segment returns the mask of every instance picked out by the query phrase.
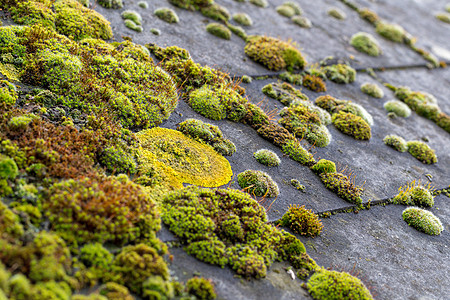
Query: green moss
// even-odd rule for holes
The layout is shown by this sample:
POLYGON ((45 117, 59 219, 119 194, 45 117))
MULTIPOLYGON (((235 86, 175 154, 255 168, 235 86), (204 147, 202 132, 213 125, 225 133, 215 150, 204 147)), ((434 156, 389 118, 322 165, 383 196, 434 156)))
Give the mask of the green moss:
MULTIPOLYGON (((141 164, 145 164, 154 159, 160 162, 162 169, 169 173, 173 173, 179 182, 194 184, 207 187, 213 187, 222 185, 228 183, 232 175, 230 164, 226 159, 215 152, 211 146, 196 141, 186 136, 178 131, 161 128, 154 128, 154 129, 142 131, 136 135, 141 144, 140 155, 141 164)), ((145 168, 141 172, 145 175, 145 168)))
POLYGON ((365 20, 374 25, 380 21, 380 17, 373 11, 367 8, 363 8, 359 10, 359 14, 361 18, 365 20))
POLYGON ((14 160, 8 157, 0 155, 0 179, 13 180, 18 176, 19 172, 18 173, 18 168, 14 160))
POLYGON ((287 5, 281 5, 277 7, 276 6, 276 11, 281 15, 289 18, 295 15, 295 10, 291 7, 287 5))
POLYGON ((55 24, 54 24, 56 17, 55 13, 52 10, 52 1, 34 1, 30 0, 28 1, 21 1, 11 7, 11 11, 12 17, 15 22, 19 24, 28 25, 35 24, 39 24, 50 27, 55 28, 55 24))
POLYGON ((234 26, 234 25, 228 23, 227 26, 230 31, 245 41, 247 40, 247 35, 245 31, 242 27, 238 26, 234 26))
POLYGON ((133 21, 129 19, 125 19, 124 21, 124 25, 128 28, 137 32, 141 32, 143 31, 143 27, 140 25, 138 25, 133 21))
POLYGON ((294 45, 289 42, 284 42, 274 38, 263 36, 253 36, 248 39, 247 44, 244 49, 246 54, 252 59, 264 65, 270 70, 277 71, 286 68, 289 70, 297 69, 301 69, 306 65, 306 61, 299 50, 294 45))
POLYGON ((285 143, 282 147, 282 149, 283 153, 287 154, 290 158, 302 164, 303 165, 309 166, 314 164, 315 162, 313 155, 303 148, 300 143, 296 140, 289 140, 289 141, 285 143))
POLYGON ((384 93, 382 89, 376 84, 369 83, 365 83, 360 86, 361 91, 366 94, 372 97, 377 98, 382 98, 384 97, 384 93))
POLYGON ((134 22, 137 25, 142 25, 142 19, 141 15, 137 12, 132 10, 126 10, 121 13, 122 18, 126 20, 130 20, 134 22))
POLYGON ((431 191, 426 187, 420 184, 416 184, 413 180, 413 182, 409 184, 399 188, 399 193, 392 199, 392 203, 412 206, 427 207, 432 207, 434 204, 434 198, 431 191))
POLYGON ((81 249, 79 259, 85 266, 94 270, 101 277, 104 273, 109 271, 110 269, 113 258, 113 255, 99 243, 93 243, 84 245, 81 249))
POLYGON ((432 164, 437 162, 437 158, 433 149, 432 149, 426 144, 420 141, 408 141, 407 144, 408 152, 417 159, 423 163, 428 164, 432 164))
POLYGON ((15 299, 22 300, 30 299, 31 293, 31 287, 32 287, 30 282, 25 275, 19 273, 13 276, 9 279, 9 283, 10 293, 11 298, 15 299))
POLYGON ((303 78, 303 83, 302 81, 303 86, 307 88, 312 91, 317 92, 326 92, 326 89, 327 91, 326 85, 322 78, 319 77, 314 75, 306 74, 303 78))
POLYGON ((225 254, 226 254, 226 248, 225 244, 221 241, 217 240, 204 240, 202 241, 194 242, 188 245, 185 249, 186 252, 191 255, 204 262, 223 267, 228 263, 228 259, 225 254))
POLYGON ((243 75, 242 78, 242 82, 247 84, 252 82, 253 80, 253 78, 252 77, 247 75, 243 75))
POLYGON ((278 122, 281 124, 298 138, 306 138, 307 141, 312 144, 319 147, 325 147, 331 142, 331 135, 325 126, 331 123, 331 118, 328 112, 305 101, 297 101, 292 103, 289 107, 284 108, 280 113, 281 118, 278 122))
POLYGON ((148 9, 149 6, 147 1, 139 1, 138 4, 138 6, 144 9, 148 9))
POLYGON ((211 5, 205 6, 200 8, 200 12, 205 16, 217 21, 227 22, 230 18, 230 14, 228 10, 224 7, 220 5, 213 2, 211 5))
POLYGON ((330 190, 334 192, 341 198, 351 203, 356 204, 361 204, 362 202, 361 196, 363 189, 355 184, 345 175, 341 173, 321 173, 320 177, 325 186, 330 190))
MULTIPOLYGON (((299 85, 301 86, 303 82, 303 76, 300 74, 294 74, 290 72, 282 72, 278 77, 282 80, 290 83, 295 85, 299 85)), ((277 84, 279 83, 274 83, 275 86, 281 86, 282 88, 282 85, 277 84)), ((270 84, 266 86, 273 85, 271 84, 270 84)), ((263 91, 264 93, 264 89, 263 87, 263 91)))
POLYGON ((450 23, 450 13, 442 12, 444 13, 439 13, 435 15, 436 19, 438 19, 438 20, 446 23, 450 23))
POLYGON ((299 180, 295 179, 291 179, 290 182, 290 184, 298 190, 300 190, 304 192, 305 190, 305 186, 301 184, 299 180))
POLYGON ((173 286, 171 282, 165 281, 163 277, 153 275, 148 278, 143 282, 142 293, 145 299, 172 299, 175 295, 173 286))
POLYGON ((121 0, 98 0, 98 4, 102 6, 102 7, 114 9, 118 9, 123 8, 123 1, 121 0))
POLYGON ((385 111, 391 112, 395 114, 395 116, 404 117, 409 117, 411 114, 411 109, 404 103, 400 101, 396 100, 392 100, 385 102, 383 106, 387 110, 385 111))
POLYGON ((155 28, 151 28, 150 31, 152 34, 157 35, 157 36, 161 34, 161 31, 159 29, 155 28))
POLYGON ((408 223, 408 225, 413 227, 416 229, 429 235, 439 235, 444 229, 444 228, 439 218, 435 216, 432 212, 420 208, 414 207, 410 207, 405 209, 402 213, 402 217, 404 221, 408 223))
POLYGON ((387 39, 393 41, 393 42, 402 43, 405 41, 406 37, 406 32, 400 25, 387 23, 385 22, 378 22, 376 26, 376 32, 387 39))
POLYGON ((277 166, 281 163, 280 159, 276 153, 270 150, 266 149, 261 149, 259 150, 253 154, 255 158, 258 162, 262 164, 270 167, 277 166))
POLYGON ((317 163, 312 166, 311 169, 312 170, 318 174, 329 173, 335 173, 336 171, 336 166, 334 162, 329 160, 324 159, 320 159, 317 163))
POLYGON ((242 13, 237 13, 233 15, 233 20, 239 24, 245 26, 250 26, 254 23, 253 22, 251 18, 248 14, 242 13))
POLYGON ((368 123, 358 116, 350 113, 342 112, 342 111, 332 116, 332 121, 336 128, 345 134, 349 135, 359 140, 369 140, 371 137, 371 129, 368 123))
POLYGON ((367 33, 363 32, 359 32, 355 34, 351 37, 351 39, 350 44, 357 50, 371 56, 379 56, 382 52, 378 42, 373 36, 367 33))
MULTIPOLYGON (((287 83, 283 82, 284 83, 272 83, 267 85, 262 88, 262 92, 268 96, 275 99, 279 101, 286 106, 288 106, 300 100, 308 100, 308 97, 298 89, 295 88, 291 85, 287 83)), ((290 77, 290 75, 279 75, 286 79, 296 81, 297 79, 290 77)))
POLYGON ((312 27, 312 23, 307 17, 303 16, 292 16, 291 19, 293 22, 295 24, 303 28, 310 28, 312 27))
POLYGON ((142 294, 143 284, 148 277, 157 275, 162 277, 165 281, 169 279, 169 273, 168 268, 163 259, 154 248, 144 244, 136 244, 138 245, 124 247, 119 254, 115 257, 111 266, 111 273, 106 277, 111 277, 111 280, 117 283, 127 286, 134 293, 142 294))
POLYGON ((347 18, 346 14, 341 10, 337 8, 332 8, 327 11, 327 14, 339 20, 343 20, 347 18))
POLYGON ((15 86, 7 81, 5 80, 0 80, 0 103, 3 103, 7 105, 13 105, 17 102, 18 97, 15 86))
POLYGON ((71 295, 73 296, 69 299, 71 300, 109 300, 109 299, 101 295, 94 293, 93 294, 85 295, 78 294, 76 295, 71 295))
POLYGON ((114 173, 135 174, 137 171, 137 164, 135 161, 133 156, 118 145, 119 146, 112 146, 107 148, 103 150, 99 159, 100 163, 105 167, 107 171, 114 173))
POLYGON ((263 128, 263 131, 259 134, 265 134, 266 131, 263 127, 266 126, 270 126, 269 119, 268 117, 260 107, 252 103, 246 103, 245 105, 246 109, 246 113, 244 117, 242 118, 241 122, 248 125, 257 130, 261 128, 263 128))
POLYGON ((107 282, 107 283, 99 287, 99 293, 102 295, 106 296, 108 300, 134 300, 135 298, 131 295, 129 291, 125 286, 118 284, 114 282, 107 282))
POLYGON ((263 197, 261 196, 268 197, 277 197, 279 194, 279 190, 278 186, 268 174, 262 171, 247 170, 238 174, 237 178, 239 186, 249 193, 256 196, 263 197))
POLYGON ((45 200, 43 207, 55 230, 68 241, 72 243, 87 241, 109 241, 120 243, 131 241, 149 239, 154 237, 155 231, 159 230, 158 210, 153 201, 143 188, 129 181, 119 181, 115 176, 103 179, 94 179, 67 180, 53 185, 50 189, 50 197, 45 200))
POLYGON ((193 295, 197 298, 195 299, 204 300, 211 300, 216 298, 216 294, 214 288, 214 287, 211 281, 204 278, 194 277, 190 279, 189 279, 186 284, 186 289, 189 294, 193 295))
POLYGON ((285 226, 290 228, 294 232, 301 235, 305 235, 310 237, 314 237, 320 234, 323 228, 323 226, 319 219, 317 215, 310 210, 306 209, 304 205, 303 206, 291 205, 286 213, 284 214, 279 223, 281 226, 285 226))
POLYGON ((254 5, 259 7, 264 8, 268 7, 269 4, 267 0, 250 0, 249 2, 254 5))
POLYGON ((154 11, 154 15, 161 19, 162 20, 168 23, 178 23, 179 21, 179 19, 177 15, 173 10, 169 8, 163 7, 164 8, 159 8, 154 11))
POLYGON ((18 215, 14 214, 4 203, 0 201, 0 239, 16 239, 20 237, 24 234, 24 230, 22 225, 20 223, 18 215))
POLYGON ((345 272, 330 271, 325 269, 319 269, 309 279, 307 283, 307 288, 312 297, 317 300, 327 300, 350 299, 372 300, 373 298, 369 291, 359 279, 345 272))
POLYGON ((440 127, 442 128, 449 133, 450 133, 450 116, 442 112, 438 114, 436 118, 436 124, 440 127))
POLYGON ((407 151, 407 144, 405 140, 401 137, 396 135, 387 135, 383 140, 384 143, 389 146, 400 152, 404 152, 407 151))
POLYGON ((231 32, 225 25, 218 23, 211 23, 206 26, 206 30, 210 33, 220 38, 228 40, 231 38, 231 32))
POLYGON ((325 67, 324 70, 328 79, 334 82, 342 84, 346 84, 354 82, 356 77, 356 72, 353 68, 348 65, 344 64, 335 64, 337 65, 333 65, 325 67))
POLYGON ((212 146, 216 151, 222 155, 226 156, 230 156, 237 151, 234 143, 224 137, 219 127, 206 123, 196 119, 187 119, 177 125, 177 130, 189 136, 198 141, 206 143, 212 146))

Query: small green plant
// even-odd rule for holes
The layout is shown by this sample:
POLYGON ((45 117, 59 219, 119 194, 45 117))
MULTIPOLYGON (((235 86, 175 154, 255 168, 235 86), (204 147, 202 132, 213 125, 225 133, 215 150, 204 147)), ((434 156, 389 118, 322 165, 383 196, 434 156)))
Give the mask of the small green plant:
POLYGON ((305 208, 305 206, 291 205, 286 213, 284 214, 279 223, 280 225, 288 227, 294 232, 298 234, 303 235, 310 237, 316 237, 322 232, 323 226, 319 219, 317 215, 310 210, 305 208))
POLYGON ((301 184, 299 180, 295 179, 291 179, 290 183, 292 183, 290 184, 298 190, 301 190, 303 193, 305 190, 305 186, 301 184))
POLYGON ((385 22, 378 22, 376 26, 376 32, 387 39, 393 41, 393 42, 402 43, 405 41, 406 37, 406 32, 400 25, 387 23, 385 22))
POLYGON ((437 162, 437 157, 435 154, 434 150, 432 149, 426 144, 420 141, 408 141, 407 144, 407 149, 410 154, 423 163, 428 164, 432 164, 437 162))
POLYGON ((267 166, 271 167, 279 165, 281 161, 277 154, 274 152, 270 150, 266 149, 261 149, 254 153, 254 155, 255 159, 260 163, 267 166))
POLYGON ((320 177, 325 186, 330 190, 334 192, 341 198, 351 203, 356 204, 361 204, 362 202, 361 196, 363 189, 355 184, 345 175, 341 173, 321 173, 320 177))
POLYGON ((396 135, 387 135, 383 140, 384 143, 389 146, 400 152, 404 152, 407 151, 407 144, 405 140, 401 137, 396 135))
POLYGON ((141 32, 143 31, 143 27, 141 25, 137 25, 134 21, 129 19, 125 19, 124 21, 124 25, 128 28, 137 32, 141 32))
POLYGON ((194 277, 190 279, 189 279, 186 284, 186 290, 189 294, 193 295, 197 298, 195 299, 204 300, 211 300, 216 298, 216 294, 214 288, 214 287, 211 281, 204 278, 198 277, 194 277))
POLYGON ((284 144, 282 145, 282 149, 283 153, 287 154, 290 158, 302 164, 303 165, 309 166, 314 164, 315 162, 313 155, 303 148, 299 141, 295 140, 289 140, 284 144))
POLYGON ((411 109, 404 103, 398 100, 392 100, 385 102, 384 105, 383 105, 387 112, 394 113, 396 117, 397 116, 406 118, 410 116, 411 114, 411 109))
POLYGON ((138 4, 138 6, 144 9, 148 9, 149 6, 147 1, 139 1, 138 4))
POLYGON ((404 186, 399 188, 399 193, 392 199, 392 203, 397 204, 413 206, 426 207, 431 207, 434 205, 434 201, 433 190, 430 185, 424 186, 414 181, 404 186))
POLYGON ((265 196, 266 197, 277 197, 279 194, 279 190, 278 186, 274 180, 266 173, 262 171, 246 170, 245 172, 239 173, 237 177, 239 186, 249 193, 259 197, 265 196))
POLYGON ((343 20, 346 19, 347 16, 346 15, 343 11, 337 8, 332 8, 327 11, 327 14, 339 20, 343 20))
POLYGON ((329 160, 324 159, 320 159, 317 163, 312 166, 311 169, 312 170, 318 174, 327 173, 335 173, 336 171, 336 166, 334 162, 329 160))
POLYGON ((161 8, 159 8, 154 11, 154 15, 158 17, 160 19, 168 23, 178 23, 179 21, 178 15, 175 12, 175 11, 169 8, 165 7, 161 8))
POLYGON ((227 22, 230 18, 230 14, 228 10, 224 7, 215 3, 214 2, 210 5, 204 6, 200 8, 200 12, 205 16, 210 18, 216 21, 223 22, 227 22))
POLYGON ((361 18, 365 20, 374 25, 380 20, 380 17, 373 11, 367 8, 363 8, 359 10, 359 14, 361 18))
POLYGON ((123 1, 121 0, 97 0, 98 4, 102 6, 102 7, 114 9, 118 9, 123 8, 123 1))
POLYGON ((289 17, 289 18, 296 15, 300 15, 302 14, 302 10, 299 5, 293 2, 289 1, 288 1, 277 7, 276 10, 280 15, 287 17, 289 17))
POLYGON ((250 26, 254 23, 253 22, 251 18, 248 14, 242 13, 237 13, 233 15, 233 20, 239 24, 245 26, 250 26))
POLYGON ((142 23, 142 19, 141 15, 137 12, 132 10, 124 10, 121 15, 123 19, 127 20, 131 20, 132 21, 137 25, 141 25, 142 23))
POLYGON ((357 50, 361 52, 365 53, 371 56, 379 56, 382 52, 378 42, 373 36, 367 33, 363 32, 359 32, 355 34, 351 37, 351 39, 350 44, 357 50))
POLYGON ((213 35, 214 35, 220 38, 228 40, 231 38, 231 31, 225 25, 218 23, 211 23, 206 26, 206 30, 213 35))
POLYGON ((444 13, 439 13, 435 15, 436 19, 440 20, 441 21, 446 23, 450 23, 450 13, 442 12, 444 13))
POLYGON ((23 130, 27 128, 33 121, 34 120, 39 118, 36 115, 32 114, 27 114, 25 115, 18 116, 11 118, 11 119, 8 123, 9 128, 12 130, 23 130))
POLYGON ((429 235, 439 235, 444 229, 444 228, 439 218, 435 216, 432 212, 416 207, 410 207, 405 209, 402 213, 402 217, 405 222, 410 226, 414 227, 416 229, 429 235))
POLYGON ((346 84, 354 82, 356 77, 356 72, 353 68, 348 65, 344 64, 335 64, 337 65, 333 65, 325 67, 324 70, 328 79, 334 82, 342 84, 346 84))
POLYGON ((264 8, 268 7, 269 4, 267 0, 250 0, 249 2, 254 5, 259 7, 264 8))
POLYGON ((312 24, 312 23, 307 17, 303 16, 292 16, 291 19, 293 22, 295 24, 303 28, 311 28, 312 24))
POLYGON ((316 300, 335 300, 350 299, 369 300, 373 300, 373 298, 369 291, 359 279, 345 272, 340 272, 323 269, 319 269, 310 277, 307 283, 307 288, 312 297, 316 300))
POLYGON ((384 97, 384 93, 382 89, 376 84, 370 83, 363 83, 360 87, 361 91, 366 94, 372 97, 377 98, 382 98, 384 97))

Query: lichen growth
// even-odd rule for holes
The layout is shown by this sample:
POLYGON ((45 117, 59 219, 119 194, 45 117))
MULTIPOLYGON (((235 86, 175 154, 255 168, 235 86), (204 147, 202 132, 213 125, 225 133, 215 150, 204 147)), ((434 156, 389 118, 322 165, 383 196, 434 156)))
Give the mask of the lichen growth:
POLYGON ((306 60, 298 49, 290 42, 285 42, 274 38, 263 36, 250 36, 244 50, 246 54, 252 59, 260 63, 265 66, 270 70, 277 71, 286 68, 289 70, 298 69, 302 69, 306 64, 306 60))
POLYGON ((402 213, 402 218, 408 225, 413 227, 419 231, 423 232, 429 235, 439 235, 444 229, 444 228, 439 218, 435 216, 432 212, 416 207, 410 207, 405 209, 402 213))
POLYGON ((407 151, 407 143, 402 137, 395 135, 387 135, 383 140, 383 141, 386 145, 391 147, 400 152, 404 152, 407 151))

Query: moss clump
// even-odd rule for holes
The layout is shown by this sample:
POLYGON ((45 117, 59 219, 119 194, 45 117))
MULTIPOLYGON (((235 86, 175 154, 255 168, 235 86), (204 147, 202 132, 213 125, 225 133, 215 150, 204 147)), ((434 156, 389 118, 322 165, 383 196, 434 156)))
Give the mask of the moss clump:
POLYGON ((161 8, 159 8, 154 11, 154 15, 158 17, 160 19, 168 23, 178 23, 179 21, 179 19, 176 13, 172 9, 165 7, 161 8))
POLYGON ((140 153, 140 160, 144 167, 140 172, 145 175, 150 176, 154 176, 153 172, 164 172, 171 175, 178 182, 188 183, 208 187, 213 187, 222 185, 228 183, 231 178, 232 174, 231 168, 229 162, 215 151, 211 146, 196 141, 186 136, 178 131, 161 128, 154 128, 149 130, 145 130, 138 133, 137 137, 141 144, 140 153), (155 164, 158 166, 157 171, 153 170, 149 175, 145 164, 155 164))
POLYGON ((147 1, 139 1, 138 4, 138 6, 144 9, 148 9, 149 6, 147 1))
POLYGON ((290 140, 285 143, 282 147, 282 151, 286 154, 292 159, 302 164, 303 165, 309 166, 314 164, 315 162, 313 155, 301 146, 300 142, 294 139, 295 140, 290 140))
MULTIPOLYGON (((244 29, 240 26, 235 26, 231 24, 228 23, 227 26, 230 31, 245 41, 247 40, 247 35, 244 29)), ((243 82, 245 83, 244 80, 243 82)))
POLYGON ((243 26, 250 26, 254 23, 253 22, 251 18, 248 14, 242 13, 237 13, 233 15, 233 20, 239 24, 243 26))
POLYGON ((336 171, 336 166, 334 162, 329 160, 324 159, 320 159, 317 163, 312 166, 311 169, 312 170, 318 174, 329 173, 335 173, 336 171))
POLYGON ((259 150, 253 154, 255 158, 258 162, 262 164, 270 167, 277 166, 279 165, 281 161, 277 154, 274 152, 270 150, 266 149, 261 149, 259 150))
POLYGON ((399 188, 399 193, 392 199, 392 203, 412 206, 427 207, 432 207, 434 204, 434 198, 432 192, 426 187, 416 183, 414 180, 413 182, 409 184, 399 188))
POLYGON ((286 226, 298 234, 307 236, 312 237, 316 237, 322 232, 323 226, 319 219, 317 215, 310 210, 306 209, 305 206, 291 205, 286 213, 284 214, 279 223, 282 226, 286 226))
POLYGON ((378 22, 376 26, 376 32, 387 39, 393 41, 393 42, 402 43, 405 41, 406 37, 406 32, 400 25, 387 23, 385 22, 378 22))
POLYGON ((105 167, 107 171, 114 173, 135 174, 137 171, 137 164, 134 158, 134 155, 131 154, 118 145, 119 146, 112 146, 104 149, 100 155, 101 155, 99 160, 101 164, 105 167))
POLYGON ((345 134, 352 136, 356 139, 363 140, 369 140, 371 137, 371 129, 369 125, 366 121, 360 117, 351 113, 348 113, 341 111, 340 112, 332 116, 332 121, 336 128, 345 134))
POLYGON ((322 78, 319 77, 314 75, 306 74, 303 78, 303 86, 307 88, 312 91, 317 92, 326 92, 327 88, 326 89, 326 85, 322 78))
POLYGON ((287 17, 292 17, 296 15, 300 15, 303 13, 302 10, 298 4, 290 1, 288 1, 277 7, 276 10, 280 15, 287 17))
POLYGON ((231 38, 231 31, 225 25, 218 23, 211 23, 206 26, 207 33, 208 32, 220 38, 228 40, 231 38))
POLYGON ((236 148, 233 142, 223 137, 223 134, 219 128, 219 127, 206 123, 196 119, 186 119, 186 120, 177 125, 177 130, 191 137, 196 140, 206 143, 210 145, 220 154, 226 156, 230 156, 236 152, 236 148))
POLYGON ((299 180, 295 179, 291 179, 290 184, 298 190, 300 190, 304 192, 305 188, 305 186, 301 184, 299 180))
POLYGON ((263 197, 261 196, 268 197, 277 197, 279 194, 279 190, 278 186, 268 174, 262 171, 246 170, 238 175, 238 185, 242 188, 247 192, 256 196, 263 197))
POLYGON ((423 163, 428 164, 432 164, 437 162, 437 158, 433 149, 432 149, 426 144, 420 141, 408 141, 407 144, 407 148, 409 153, 417 159, 423 163))
POLYGON ((164 278, 158 275, 152 275, 143 282, 142 293, 145 299, 173 299, 175 295, 175 291, 172 282, 165 281, 164 278))
POLYGON ((24 234, 24 230, 22 225, 20 223, 19 216, 13 213, 4 203, 0 201, 0 238, 7 240, 14 240, 20 237, 24 234))
MULTIPOLYGON (((284 83, 271 83, 264 86, 261 91, 266 95, 281 102, 283 105, 288 106, 297 100, 308 100, 308 97, 304 94, 300 90, 295 88, 291 85, 287 83, 283 82, 284 83)), ((292 79, 294 81, 297 79, 290 77, 290 75, 284 75, 283 76, 284 72, 280 77, 289 81, 292 79)))
POLYGON ((133 21, 129 19, 125 19, 124 24, 126 27, 137 32, 141 32, 143 31, 143 27, 140 25, 138 25, 133 21))
POLYGON ((190 279, 189 279, 186 284, 186 290, 189 294, 193 295, 197 298, 195 299, 204 300, 209 300, 214 299, 216 298, 216 294, 214 288, 214 287, 211 281, 204 278, 194 277, 190 279))
POLYGON ((102 7, 114 9, 118 9, 123 8, 123 1, 121 0, 97 0, 98 4, 102 6, 102 7))
POLYGON ((405 222, 410 226, 414 227, 416 229, 429 235, 439 235, 444 229, 444 228, 439 218, 435 216, 432 212, 420 208, 414 207, 410 207, 405 209, 402 213, 402 217, 405 222))
POLYGON ((343 20, 346 19, 347 16, 346 15, 343 11, 337 8, 332 8, 327 11, 327 14, 339 20, 343 20))
POLYGON ((400 152, 404 152, 407 151, 407 144, 405 140, 401 137, 396 135, 387 135, 383 140, 384 143, 389 146, 400 152))
POLYGON ((372 97, 377 98, 382 98, 384 97, 384 93, 382 89, 376 84, 369 83, 365 83, 360 86, 361 91, 366 94, 372 97))
POLYGON ((325 67, 324 70, 328 79, 334 82, 342 84, 346 84, 354 82, 356 77, 356 72, 353 68, 348 65, 344 64, 335 64, 337 65, 333 65, 325 67))
POLYGON ((351 37, 351 39, 350 44, 357 50, 361 52, 365 53, 371 56, 379 56, 382 52, 378 42, 373 36, 367 33, 363 32, 359 32, 355 34, 351 37))
POLYGON ((309 279, 307 283, 307 288, 312 297, 317 300, 359 299, 362 300, 372 300, 373 298, 369 291, 359 279, 345 272, 330 271, 325 269, 319 269, 309 279))
POLYGON ((18 97, 16 89, 14 85, 5 80, 0 80, 0 104, 4 103, 4 104, 9 105, 13 105, 17 102, 18 97))
POLYGON ((143 284, 147 278, 153 275, 161 276, 165 280, 169 280, 169 273, 168 268, 162 257, 158 253, 156 249, 145 244, 136 244, 138 245, 124 247, 119 254, 115 257, 111 266, 111 273, 106 277, 111 277, 111 281, 127 286, 132 292, 140 294, 142 293, 143 284))
POLYGON ((352 182, 350 180, 347 176, 341 173, 321 173, 320 177, 325 186, 329 189, 337 194, 341 198, 351 203, 360 205, 362 202, 361 196, 363 189, 352 182))
POLYGON ((137 25, 142 25, 142 19, 141 15, 137 12, 132 10, 126 10, 121 13, 122 18, 126 20, 130 20, 134 22, 137 25))
POLYGON ((307 141, 312 144, 319 147, 325 147, 331 142, 331 135, 325 125, 331 124, 331 118, 328 112, 305 101, 296 101, 288 107, 283 109, 280 113, 281 118, 278 122, 281 124, 298 138, 306 138, 307 141))
POLYGON ((359 14, 361 18, 365 20, 374 25, 380 21, 380 17, 373 11, 367 8, 363 8, 359 10, 359 14))
POLYGON ((4 156, 0 154, 0 180, 13 180, 18 176, 19 172, 18 173, 18 168, 14 160, 8 157, 4 156))
POLYGON ((303 28, 310 28, 312 27, 312 23, 307 17, 303 16, 292 16, 291 19, 293 22, 295 24, 303 28))
POLYGON ((43 203, 43 208, 53 225, 53 229, 71 243, 91 241, 110 241, 119 243, 152 238, 159 227, 158 211, 153 201, 142 187, 129 181, 120 181, 115 177, 101 179, 92 179, 68 180, 56 183, 50 188, 50 197, 43 203), (120 206, 120 212, 116 209, 120 206))
POLYGON ((109 270, 111 263, 113 259, 113 255, 99 243, 94 243, 92 244, 88 244, 84 245, 81 249, 79 258, 82 263, 87 267, 93 268, 97 270, 101 273, 109 270))
POLYGON ((439 13, 435 15, 436 19, 438 19, 438 20, 446 23, 450 23, 450 13, 445 13, 446 12, 442 13, 439 13))
POLYGON ((400 101, 396 100, 392 100, 385 102, 384 105, 383 105, 387 112, 394 113, 396 117, 397 116, 406 118, 410 116, 411 114, 411 109, 404 103, 400 101))
POLYGON ((108 300, 131 300, 135 299, 130 293, 128 289, 124 286, 116 283, 114 282, 108 282, 99 287, 99 293, 102 295, 106 296, 108 300))
POLYGON ((252 77, 247 75, 243 75, 241 79, 243 83, 246 83, 247 84, 252 82, 253 80, 253 78, 252 77))
POLYGON ((270 70, 277 71, 286 68, 289 70, 298 69, 303 69, 306 63, 305 59, 297 48, 289 42, 284 42, 274 38, 263 36, 253 36, 248 39, 247 44, 244 49, 246 54, 252 59, 264 65, 270 70))
POLYGON ((224 7, 215 3, 210 4, 212 5, 208 5, 200 8, 201 13, 205 16, 213 19, 217 21, 226 22, 230 19, 230 14, 228 10, 224 7))
POLYGON ((226 259, 228 265, 239 274, 248 277, 260 278, 265 276, 267 268, 276 260, 285 260, 292 261, 292 258, 306 252, 303 244, 293 236, 266 223, 267 217, 264 208, 258 204, 256 200, 246 193, 230 189, 203 189, 192 186, 167 194, 163 199, 163 220, 169 227, 183 242, 188 244, 187 248, 191 254, 197 250, 196 257, 205 261, 223 266, 225 262, 222 258, 226 259))
POLYGON ((268 7, 269 4, 267 0, 250 0, 249 2, 254 5, 259 7, 264 8, 268 7))

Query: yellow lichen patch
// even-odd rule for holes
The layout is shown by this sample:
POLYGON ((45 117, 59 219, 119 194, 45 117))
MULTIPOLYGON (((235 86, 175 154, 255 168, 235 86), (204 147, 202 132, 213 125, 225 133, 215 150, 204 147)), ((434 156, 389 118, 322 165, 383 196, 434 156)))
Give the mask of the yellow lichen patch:
POLYGON ((169 177, 174 178, 169 175, 175 173, 179 182, 192 184, 207 187, 215 187, 226 184, 231 180, 232 172, 229 162, 215 151, 212 147, 206 144, 200 143, 188 137, 177 131, 163 128, 154 128, 147 130, 143 130, 136 135, 141 144, 140 149, 140 160, 144 162, 157 160, 160 164, 159 167, 161 167, 169 177))

